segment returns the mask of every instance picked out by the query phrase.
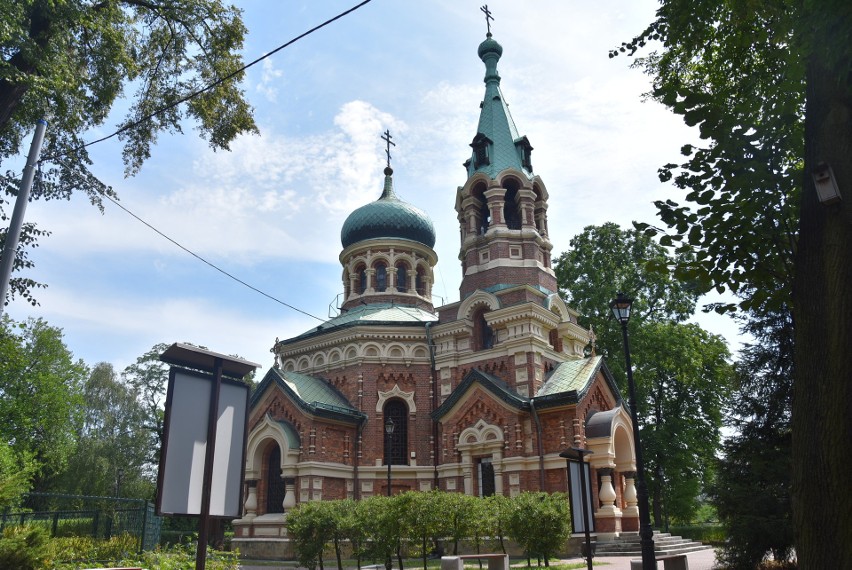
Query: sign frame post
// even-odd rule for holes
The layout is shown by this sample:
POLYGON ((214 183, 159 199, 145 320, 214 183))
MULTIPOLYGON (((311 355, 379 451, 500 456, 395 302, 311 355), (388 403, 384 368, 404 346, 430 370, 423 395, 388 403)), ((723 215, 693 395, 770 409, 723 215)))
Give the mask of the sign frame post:
POLYGON ((171 365, 166 405, 164 438, 158 474, 157 508, 158 514, 199 516, 199 529, 195 570, 205 570, 211 513, 211 500, 217 483, 217 517, 238 517, 242 506, 243 471, 247 436, 248 406, 249 400, 248 387, 240 379, 260 366, 259 364, 213 352, 183 343, 174 343, 160 356, 160 360, 171 365), (192 395, 207 397, 206 426, 195 425, 203 413, 188 414, 189 418, 179 418, 181 410, 194 403, 192 395), (190 449, 196 452, 201 445, 205 446, 199 503, 197 496, 198 481, 193 476, 198 458, 191 450, 188 458, 175 455, 190 449), (227 449, 216 452, 219 423, 227 429, 223 432, 227 449), (214 482, 214 464, 223 458, 226 466, 225 473, 214 482), (229 395, 222 400, 223 376, 229 376, 225 383, 229 395), (238 465, 238 482, 234 481, 234 468, 229 466, 238 465))

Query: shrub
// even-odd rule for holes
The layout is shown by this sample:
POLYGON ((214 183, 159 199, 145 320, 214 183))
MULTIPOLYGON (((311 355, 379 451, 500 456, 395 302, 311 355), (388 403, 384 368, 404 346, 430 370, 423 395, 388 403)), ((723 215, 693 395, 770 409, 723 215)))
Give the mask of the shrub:
POLYGON ((112 537, 108 540, 96 539, 84 536, 76 537, 61 537, 51 539, 49 543, 50 558, 55 561, 62 562, 95 562, 109 560, 119 560, 133 555, 139 547, 139 538, 129 534, 124 534, 112 537))
POLYGON ((671 525, 668 530, 671 534, 708 544, 719 546, 726 542, 726 531, 724 526, 718 523, 706 524, 684 525, 671 525))
POLYGON ((0 568, 6 568, 20 570, 33 570, 42 568, 49 557, 48 543, 49 535, 42 527, 10 526, 5 528, 0 536, 0 568))
POLYGON ((542 492, 524 492, 512 499, 511 509, 508 518, 508 535, 522 547, 527 556, 528 564, 531 557, 535 556, 539 561, 544 560, 545 566, 549 566, 549 558, 557 553, 568 538, 570 513, 566 495, 562 493, 549 494, 542 492))
MULTIPOLYGON (((156 568, 160 570, 182 570, 195 568, 196 546, 193 542, 180 545, 175 545, 166 549, 157 549, 144 552, 140 556, 121 560, 117 565, 124 566, 138 566, 146 568, 156 568)), ((239 570, 239 555, 238 551, 226 552, 208 549, 206 567, 210 570, 239 570)))

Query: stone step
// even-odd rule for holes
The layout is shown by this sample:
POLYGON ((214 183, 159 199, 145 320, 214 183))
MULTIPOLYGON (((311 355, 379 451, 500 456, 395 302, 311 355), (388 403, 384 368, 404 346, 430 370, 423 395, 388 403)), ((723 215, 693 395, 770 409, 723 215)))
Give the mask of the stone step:
MULTIPOLYGON (((656 537, 653 539, 655 544, 660 545, 673 545, 694 542, 690 539, 687 539, 680 537, 658 538, 656 537)), ((642 543, 638 538, 634 540, 618 540, 599 542, 599 546, 605 545, 620 546, 627 546, 631 547, 642 543)))
MULTIPOLYGON (((712 546, 702 544, 698 542, 672 548, 655 548, 656 555, 688 554, 687 553, 705 550, 712 549, 712 546)), ((641 556, 641 549, 634 549, 616 550, 610 551, 605 549, 601 550, 599 545, 595 555, 596 557, 625 556, 641 556)))
MULTIPOLYGON (((669 533, 653 532, 655 551, 658 555, 680 554, 712 548, 695 541, 678 536, 673 536, 669 533)), ((641 556, 641 540, 638 534, 622 535, 611 540, 597 543, 596 556, 641 556)))

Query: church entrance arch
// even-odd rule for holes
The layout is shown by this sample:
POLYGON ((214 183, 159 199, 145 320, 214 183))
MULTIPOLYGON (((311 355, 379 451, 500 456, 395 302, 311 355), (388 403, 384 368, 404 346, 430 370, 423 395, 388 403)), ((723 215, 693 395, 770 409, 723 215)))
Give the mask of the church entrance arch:
POLYGON ((293 425, 285 420, 276 420, 267 414, 249 433, 246 449, 245 479, 247 484, 247 496, 244 508, 244 516, 271 515, 280 515, 296 505, 294 483, 298 474, 297 469, 300 441, 298 433, 293 425))
POLYGON ((476 424, 463 430, 460 435, 457 447, 462 456, 462 468, 464 479, 464 493, 470 495, 476 494, 483 496, 498 494, 503 494, 503 431, 497 426, 489 424, 483 420, 479 420, 476 424), (474 489, 474 476, 476 480, 476 489, 474 489))
POLYGON ((267 455, 267 466, 265 476, 262 481, 265 483, 266 499, 265 511, 267 514, 284 513, 285 483, 281 471, 281 450, 277 443, 273 441, 269 445, 269 451, 267 455))
POLYGON ((486 458, 480 458, 478 461, 478 493, 480 497, 485 497, 494 495, 496 490, 494 466, 491 457, 486 458))

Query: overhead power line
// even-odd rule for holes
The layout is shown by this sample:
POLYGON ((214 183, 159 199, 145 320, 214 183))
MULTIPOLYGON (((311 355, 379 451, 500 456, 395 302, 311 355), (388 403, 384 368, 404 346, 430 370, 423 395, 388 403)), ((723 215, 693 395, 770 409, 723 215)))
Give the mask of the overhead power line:
POLYGON ((207 260, 181 244, 152 225, 125 207, 112 197, 104 193, 101 194, 128 214, 173 244, 202 262, 231 279, 252 290, 288 308, 320 321, 325 320, 287 303, 251 285, 207 260))
POLYGON ((245 65, 239 69, 209 84, 205 87, 189 94, 170 104, 158 109, 136 121, 128 124, 108 135, 81 145, 66 152, 41 158, 42 162, 51 160, 68 155, 93 145, 110 139, 143 123, 164 112, 174 108, 196 97, 213 89, 220 84, 232 79, 251 67, 324 27, 340 19, 357 10, 373 0, 365 0, 360 3, 314 27, 245 65))
MULTIPOLYGON (((297 36, 267 53, 250 62, 232 73, 220 78, 201 89, 191 93, 172 103, 156 110, 136 121, 128 124, 106 136, 83 144, 64 153, 43 157, 38 163, 54 160, 60 157, 68 155, 98 143, 106 141, 194 98, 213 89, 217 86, 234 78, 253 66, 300 40, 368 4, 372 0, 364 0, 358 4, 297 36)), ((121 209, 159 235, 205 264, 242 285, 286 307, 320 321, 324 320, 279 299, 251 285, 207 260, 181 244, 129 210, 112 197, 104 193, 100 194, 105 197, 121 209)))

